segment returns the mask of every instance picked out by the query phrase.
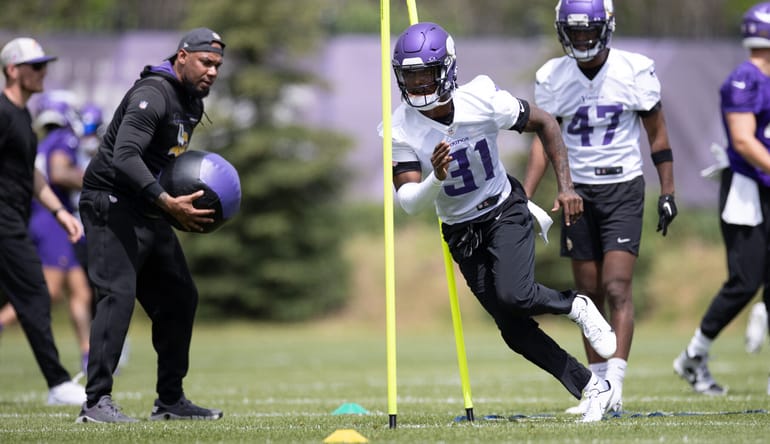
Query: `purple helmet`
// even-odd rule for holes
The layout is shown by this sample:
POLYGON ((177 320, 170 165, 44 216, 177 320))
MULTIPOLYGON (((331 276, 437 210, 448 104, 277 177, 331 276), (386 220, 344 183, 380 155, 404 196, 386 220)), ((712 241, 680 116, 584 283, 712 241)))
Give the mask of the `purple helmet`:
POLYGON ((80 115, 83 128, 82 136, 97 135, 99 130, 103 123, 103 116, 102 109, 98 106, 92 103, 88 103, 81 108, 80 115))
POLYGON ((59 90, 43 93, 37 103, 35 122, 35 126, 39 128, 44 128, 48 126, 69 127, 74 129, 79 124, 75 109, 76 97, 71 91, 59 90))
POLYGON ((770 2, 764 2, 751 7, 744 15, 742 21, 741 28, 743 39, 743 46, 747 48, 770 48, 770 2))
POLYGON ((560 0, 556 7, 556 18, 555 25, 560 43, 561 43, 565 53, 579 61, 590 61, 605 48, 609 46, 612 34, 615 28, 614 10, 612 0, 560 0), (577 40, 577 33, 582 31, 584 33, 594 32, 595 36, 582 40, 577 40))
POLYGON ((455 47, 453 39, 442 27, 434 23, 422 22, 409 27, 400 35, 395 45, 392 63, 398 85, 401 91, 403 100, 410 106, 422 110, 428 110, 447 103, 452 99, 456 84, 457 72, 455 47), (417 85, 410 84, 407 89, 407 78, 413 75, 421 74, 428 70, 433 79, 428 83, 417 85))

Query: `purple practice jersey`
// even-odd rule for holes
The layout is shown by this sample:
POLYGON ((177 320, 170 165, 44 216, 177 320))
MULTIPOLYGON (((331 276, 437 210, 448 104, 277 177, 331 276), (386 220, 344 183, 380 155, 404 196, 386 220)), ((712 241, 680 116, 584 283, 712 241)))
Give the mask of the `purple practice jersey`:
MULTIPOLYGON (((67 233, 52 214, 37 201, 33 199, 29 229, 30 235, 37 248, 43 266, 67 270, 78 265, 73 245, 69 240, 67 233)), ((77 165, 77 158, 78 138, 70 128, 58 128, 49 132, 47 136, 38 144, 38 150, 35 165, 44 175, 48 181, 51 188, 59 198, 65 208, 72 214, 77 209, 73 191, 50 183, 50 160, 54 153, 64 153, 74 165, 77 165)))
POLYGON ((76 208, 76 204, 73 198, 74 193, 72 191, 50 183, 50 159, 54 153, 61 152, 67 156, 73 165, 78 165, 78 149, 79 139, 72 129, 68 127, 53 129, 39 144, 35 164, 36 168, 42 172, 48 181, 50 186, 67 210, 71 213, 75 212, 76 208))
POLYGON ((756 120, 755 137, 770 151, 770 78, 762 73, 755 65, 748 61, 744 61, 730 74, 720 89, 722 118, 726 131, 728 142, 727 152, 732 170, 755 180, 760 184, 766 187, 770 187, 770 176, 753 166, 736 151, 731 140, 725 117, 727 113, 737 112, 742 113, 754 113, 756 120))

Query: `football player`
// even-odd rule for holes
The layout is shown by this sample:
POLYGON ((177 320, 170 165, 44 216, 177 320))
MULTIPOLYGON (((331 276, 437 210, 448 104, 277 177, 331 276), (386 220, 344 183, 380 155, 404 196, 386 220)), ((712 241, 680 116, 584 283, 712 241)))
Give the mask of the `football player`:
POLYGON ((392 63, 403 103, 392 114, 393 179, 400 205, 410 215, 433 205, 442 222, 442 232, 452 254, 474 295, 495 321, 507 346, 552 375, 577 399, 584 393, 591 401, 582 422, 599 421, 614 401, 614 387, 588 370, 542 330, 532 316, 548 313, 565 315, 582 327, 585 336, 602 355, 610 356, 615 352, 616 338, 609 325, 589 299, 573 291, 559 292, 534 282, 534 230, 527 199, 519 182, 507 174, 499 155, 497 139, 500 130, 535 132, 544 140, 545 149, 555 166, 559 188, 557 204, 563 211, 567 224, 578 221, 582 212, 582 200, 573 190, 565 150, 556 121, 548 113, 498 88, 488 76, 480 76, 461 86, 457 86, 457 66, 454 39, 438 24, 425 22, 412 25, 401 34, 396 43, 392 63))
MULTIPOLYGON (((690 383, 694 391, 708 395, 724 395, 727 389, 716 382, 709 371, 707 364, 712 343, 726 326, 747 306, 761 286, 764 304, 751 311, 765 310, 764 317, 760 311, 749 318, 757 318, 766 325, 758 325, 757 348, 767 333, 767 309, 770 305, 770 276, 767 250, 770 239, 770 136, 767 130, 770 125, 770 2, 762 2, 752 7, 744 14, 741 27, 744 47, 749 49, 749 57, 735 68, 720 87, 721 112, 728 143, 727 148, 729 167, 722 170, 719 203, 721 229, 726 251, 728 276, 701 319, 699 326, 686 348, 674 361, 674 370, 690 383)), ((770 384, 767 388, 770 395, 770 384)))
MULTIPOLYGON (((634 328, 634 308, 632 300, 632 277, 639 250, 642 230, 645 187, 642 168, 643 158, 640 146, 642 130, 646 132, 651 151, 651 159, 657 170, 660 186, 658 230, 665 236, 669 225, 677 214, 674 196, 673 157, 667 134, 661 98, 661 89, 653 60, 642 55, 609 47, 616 21, 611 0, 562 0, 557 3, 555 25, 559 39, 566 55, 547 61, 536 73, 535 100, 537 105, 558 119, 568 152, 570 169, 577 193, 584 199, 584 216, 573 223, 565 219, 562 227, 561 254, 571 259, 574 282, 578 291, 589 296, 603 314, 609 306, 610 322, 617 335, 617 351, 610 357, 601 356, 591 344, 584 341, 589 367, 595 373, 611 381, 618 392, 617 403, 610 407, 616 411, 622 410, 622 391, 634 328)), ((528 196, 533 196, 547 166, 547 159, 540 139, 534 138, 524 186, 528 196)), ((589 403, 585 398, 567 413, 583 414, 589 403)))

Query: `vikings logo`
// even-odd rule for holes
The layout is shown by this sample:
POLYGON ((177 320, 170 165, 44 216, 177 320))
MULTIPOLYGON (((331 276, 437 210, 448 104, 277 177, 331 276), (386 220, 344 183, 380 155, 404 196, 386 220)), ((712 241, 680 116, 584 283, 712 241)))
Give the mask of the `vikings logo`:
POLYGON ((177 136, 177 145, 170 148, 168 154, 177 157, 187 150, 188 145, 189 141, 189 135, 185 129, 184 125, 180 123, 177 136))

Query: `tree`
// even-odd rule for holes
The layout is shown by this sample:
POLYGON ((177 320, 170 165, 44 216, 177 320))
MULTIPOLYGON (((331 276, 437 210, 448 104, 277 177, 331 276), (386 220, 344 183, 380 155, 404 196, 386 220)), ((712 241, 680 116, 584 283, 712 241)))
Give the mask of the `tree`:
POLYGON ((228 106, 210 107, 215 125, 206 125, 193 141, 218 150, 240 171, 243 198, 240 214, 213 235, 185 235, 182 239, 203 298, 200 309, 220 314, 241 315, 282 320, 296 320, 318 315, 342 305, 347 295, 347 268, 341 250, 344 231, 338 221, 339 205, 346 178, 343 155, 350 144, 345 137, 331 132, 303 127, 276 110, 292 90, 318 81, 298 66, 297 56, 311 53, 322 40, 323 2, 308 3, 298 8, 296 3, 277 0, 251 2, 222 0, 208 2, 189 12, 187 27, 204 26, 221 31, 226 42, 225 63, 217 89, 229 97, 228 106))

